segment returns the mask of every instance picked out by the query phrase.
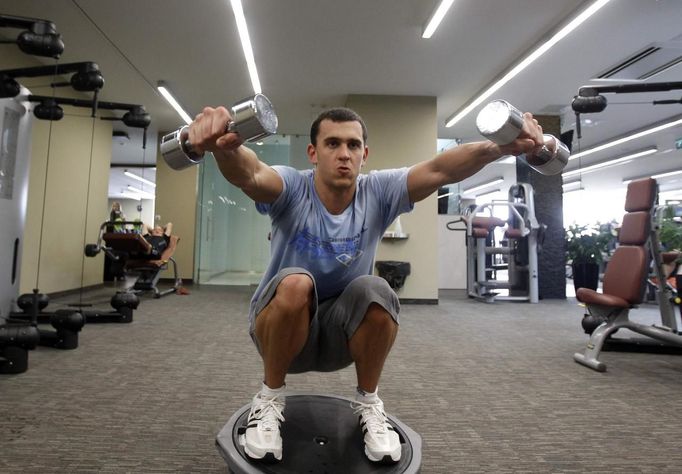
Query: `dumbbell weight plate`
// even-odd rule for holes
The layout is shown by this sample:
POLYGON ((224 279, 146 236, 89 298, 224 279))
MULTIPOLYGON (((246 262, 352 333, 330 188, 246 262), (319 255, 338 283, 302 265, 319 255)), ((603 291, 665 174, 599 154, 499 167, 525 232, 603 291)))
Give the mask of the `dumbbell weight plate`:
POLYGON ((192 152, 190 149, 185 149, 183 144, 187 141, 189 128, 188 126, 184 126, 179 129, 162 137, 160 145, 160 151, 166 162, 170 167, 176 170, 181 170, 197 164, 201 162, 203 158, 203 154, 200 155, 192 152))
POLYGON ((555 175, 561 173, 567 164, 570 154, 570 152, 566 146, 552 135, 548 134, 543 135, 545 145, 541 152, 531 155, 526 155, 525 158, 528 164, 534 169, 544 175, 555 175))
POLYGON ((510 143, 516 139, 522 130, 524 120, 521 112, 509 103, 503 100, 494 100, 481 109, 476 119, 476 124, 477 128, 482 135, 491 141, 499 145, 505 145, 510 143))
POLYGON ((240 102, 232 107, 231 112, 233 117, 233 121, 229 123, 227 130, 239 134, 243 141, 251 142, 276 133, 278 124, 278 120, 271 102, 262 94, 256 94, 254 97, 240 102))

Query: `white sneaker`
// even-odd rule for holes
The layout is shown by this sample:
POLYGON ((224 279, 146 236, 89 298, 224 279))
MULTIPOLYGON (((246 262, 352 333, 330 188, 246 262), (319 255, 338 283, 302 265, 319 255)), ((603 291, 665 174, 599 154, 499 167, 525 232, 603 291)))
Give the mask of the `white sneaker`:
POLYGON ((372 403, 365 403, 357 401, 351 402, 351 406, 359 416, 360 422, 360 426, 363 432, 366 456, 371 462, 394 463, 399 462, 401 455, 401 444, 398 434, 389 422, 384 410, 383 402, 377 398, 377 401, 372 403))
POLYGON ((260 392, 254 396, 248 418, 245 433, 238 438, 248 457, 254 460, 262 460, 266 462, 273 462, 282 460, 282 439, 280 433, 280 423, 284 421, 283 413, 285 406, 284 394, 273 397, 266 397, 260 392))

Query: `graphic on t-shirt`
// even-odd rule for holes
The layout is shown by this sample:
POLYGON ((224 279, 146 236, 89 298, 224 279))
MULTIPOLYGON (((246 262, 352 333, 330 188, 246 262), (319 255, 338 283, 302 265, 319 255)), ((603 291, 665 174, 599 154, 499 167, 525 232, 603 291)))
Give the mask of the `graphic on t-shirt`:
POLYGON ((359 248, 361 232, 351 237, 339 238, 322 239, 318 236, 312 234, 307 227, 302 230, 297 232, 293 239, 290 241, 289 245, 294 245, 297 253, 306 253, 307 257, 318 260, 327 259, 334 259, 345 266, 349 266, 364 253, 359 248))

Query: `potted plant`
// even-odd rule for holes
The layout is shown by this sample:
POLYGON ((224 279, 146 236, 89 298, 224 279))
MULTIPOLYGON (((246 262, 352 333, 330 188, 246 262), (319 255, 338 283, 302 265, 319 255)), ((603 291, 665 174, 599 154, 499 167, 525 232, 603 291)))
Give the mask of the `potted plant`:
MULTIPOLYGON (((664 211, 659 229, 659 240, 663 252, 682 252, 682 223, 679 217, 675 216, 676 207, 668 206, 664 211)), ((663 268, 665 276, 669 279, 671 284, 676 287, 678 294, 682 285, 682 275, 678 266, 682 263, 682 253, 678 253, 678 257, 675 261, 664 264, 663 268)))
POLYGON ((612 238, 611 224, 603 225, 586 225, 572 224, 566 230, 566 241, 567 261, 571 266, 575 290, 582 287, 597 290, 599 282, 600 265, 604 259, 604 254, 612 238))
POLYGON ((665 208, 662 218, 659 231, 659 240, 664 250, 669 251, 682 250, 682 223, 675 218, 674 209, 671 205, 665 208))

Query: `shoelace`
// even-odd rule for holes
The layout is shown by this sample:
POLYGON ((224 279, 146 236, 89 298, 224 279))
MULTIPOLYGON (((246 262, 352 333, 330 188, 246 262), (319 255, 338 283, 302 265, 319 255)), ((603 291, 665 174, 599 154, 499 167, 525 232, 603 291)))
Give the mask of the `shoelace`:
POLYGON ((377 434, 386 434, 386 423, 387 418, 383 410, 383 403, 365 403, 354 401, 350 402, 355 414, 360 414, 367 427, 368 431, 377 434))
POLYGON ((275 397, 269 399, 259 397, 259 403, 253 407, 249 416, 249 419, 256 419, 260 420, 262 429, 268 431, 272 431, 279 428, 279 422, 283 422, 284 418, 282 412, 283 408, 283 403, 275 397))

